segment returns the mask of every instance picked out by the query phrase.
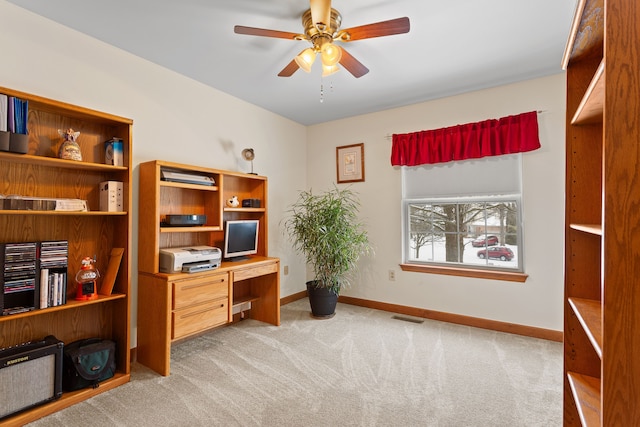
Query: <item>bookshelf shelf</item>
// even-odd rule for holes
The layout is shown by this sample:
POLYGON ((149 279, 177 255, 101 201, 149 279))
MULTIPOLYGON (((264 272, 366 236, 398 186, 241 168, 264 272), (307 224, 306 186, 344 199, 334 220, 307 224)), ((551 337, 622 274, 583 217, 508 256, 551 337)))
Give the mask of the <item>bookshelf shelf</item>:
POLYGON ((601 417, 600 406, 600 388, 601 384, 599 379, 583 375, 570 372, 567 374, 573 397, 577 405, 580 416, 580 421, 583 426, 599 426, 601 417))
POLYGON ((602 356, 602 323, 601 319, 602 313, 602 308, 599 301, 579 298, 569 298, 569 303, 593 346, 600 359, 602 356))
POLYGON ((40 316, 44 314, 50 314, 55 312, 75 309, 82 306, 87 306, 95 304, 101 304, 122 299, 124 299, 128 296, 124 294, 113 294, 108 296, 100 295, 96 300, 83 301, 79 301, 71 299, 68 299, 66 304, 42 309, 37 309, 26 312, 4 316, 0 316, 0 323, 17 320, 22 318, 26 318, 34 316, 40 316))
POLYGON ((241 207, 235 208, 225 207, 224 210, 226 212, 234 212, 243 213, 243 212, 247 213, 251 212, 256 213, 265 212, 265 208, 239 208, 241 207))
POLYGON ((129 212, 117 212, 95 211, 80 212, 76 211, 71 212, 63 211, 44 211, 22 210, 0 210, 0 215, 33 215, 56 216, 86 216, 90 217, 111 216, 127 216, 129 212))
POLYGON ((161 233, 198 233, 209 232, 222 231, 222 226, 194 226, 192 227, 161 227, 160 230, 161 233))
POLYGON ((570 224, 570 228, 587 233, 595 235, 602 236, 602 228, 601 224, 570 224))
POLYGON ((590 84, 585 93, 584 97, 579 105, 571 122, 572 125, 581 125, 602 122, 603 114, 603 105, 605 85, 605 77, 604 75, 605 65, 603 60, 597 70, 590 84))
POLYGON ((215 185, 211 186, 199 184, 181 183, 180 182, 162 181, 161 179, 160 184, 161 187, 169 187, 185 189, 192 189, 202 191, 208 191, 217 192, 219 189, 219 187, 215 185))
MULTIPOLYGON (((81 170, 94 171, 117 172, 127 172, 129 168, 122 166, 116 166, 99 163, 86 162, 82 161, 75 161, 37 155, 22 154, 18 154, 7 152, 0 152, 0 160, 5 160, 17 164, 23 164, 43 166, 62 169, 81 170)), ((3 93, 1 87, 0 89, 0 93, 3 93)))

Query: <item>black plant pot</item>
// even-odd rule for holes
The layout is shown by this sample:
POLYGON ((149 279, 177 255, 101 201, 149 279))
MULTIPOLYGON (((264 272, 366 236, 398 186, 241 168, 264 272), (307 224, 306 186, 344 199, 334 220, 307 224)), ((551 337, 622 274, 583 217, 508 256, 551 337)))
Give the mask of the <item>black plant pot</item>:
POLYGON ((314 318, 325 319, 330 318, 334 316, 338 298, 338 294, 324 287, 316 288, 317 280, 306 282, 307 288, 307 292, 310 303, 312 313, 311 313, 314 318))

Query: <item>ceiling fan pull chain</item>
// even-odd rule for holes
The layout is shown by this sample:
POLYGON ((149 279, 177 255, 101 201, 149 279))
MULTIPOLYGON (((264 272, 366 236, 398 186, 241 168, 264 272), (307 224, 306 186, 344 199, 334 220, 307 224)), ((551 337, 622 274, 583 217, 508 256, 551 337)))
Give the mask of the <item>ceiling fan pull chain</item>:
POLYGON ((323 103, 324 101, 324 93, 323 84, 321 81, 320 90, 320 103, 323 103))

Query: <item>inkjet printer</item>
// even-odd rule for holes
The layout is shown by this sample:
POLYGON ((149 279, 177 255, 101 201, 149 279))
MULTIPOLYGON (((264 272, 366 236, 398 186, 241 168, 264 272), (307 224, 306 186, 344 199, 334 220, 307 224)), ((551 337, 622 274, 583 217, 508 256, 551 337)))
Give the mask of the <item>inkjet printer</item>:
POLYGON ((209 246, 193 246, 191 247, 185 247, 160 249, 160 272, 165 273, 172 273, 183 272, 190 273, 214 269, 220 267, 221 257, 221 249, 209 246))

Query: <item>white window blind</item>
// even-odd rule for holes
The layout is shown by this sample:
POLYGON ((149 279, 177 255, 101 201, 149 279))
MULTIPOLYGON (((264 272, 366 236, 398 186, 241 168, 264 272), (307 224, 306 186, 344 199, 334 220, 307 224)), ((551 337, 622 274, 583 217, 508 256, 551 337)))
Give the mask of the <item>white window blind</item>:
POLYGON ((521 194, 521 183, 522 153, 499 156, 415 167, 402 167, 403 193, 403 198, 408 199, 440 197, 453 197, 483 195, 516 194, 521 194))

